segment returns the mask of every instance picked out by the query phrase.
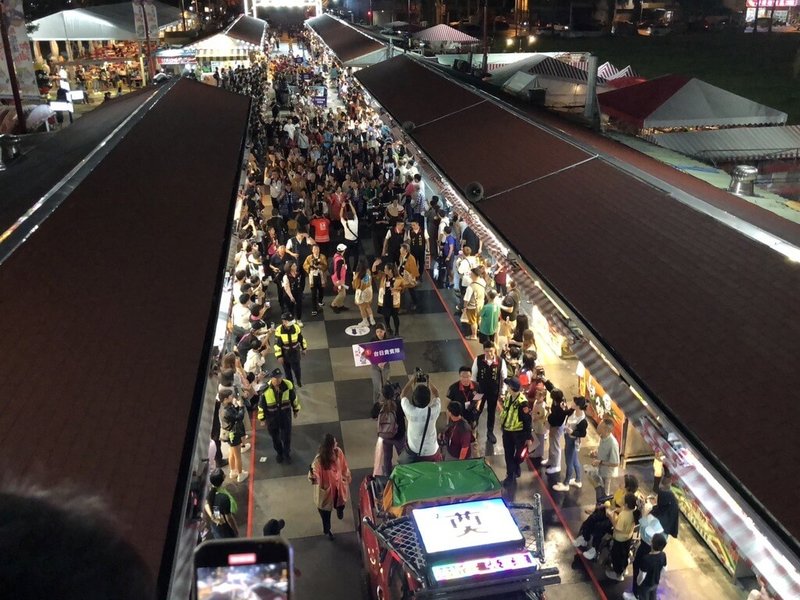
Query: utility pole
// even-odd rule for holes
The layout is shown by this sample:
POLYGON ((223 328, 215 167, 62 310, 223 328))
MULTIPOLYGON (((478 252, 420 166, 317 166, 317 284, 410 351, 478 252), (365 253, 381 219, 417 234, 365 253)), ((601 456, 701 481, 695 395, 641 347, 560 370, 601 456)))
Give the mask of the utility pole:
POLYGON ((483 75, 487 74, 488 66, 488 55, 487 32, 487 14, 488 0, 484 0, 483 13, 483 48, 482 71, 483 75))
POLYGON ((0 32, 4 48, 5 58, 9 75, 15 107, 17 115, 20 133, 27 133, 25 118, 22 106, 21 97, 13 59, 11 52, 10 42, 8 32, 8 25, 5 15, 5 2, 0 0, 0 32))

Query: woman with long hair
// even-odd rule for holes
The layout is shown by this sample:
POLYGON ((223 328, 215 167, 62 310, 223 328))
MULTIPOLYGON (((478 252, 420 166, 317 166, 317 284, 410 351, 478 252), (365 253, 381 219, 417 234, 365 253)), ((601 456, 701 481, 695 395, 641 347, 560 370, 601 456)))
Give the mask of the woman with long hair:
POLYGON ((331 510, 336 509, 338 519, 343 520, 345 504, 349 498, 349 485, 353 479, 343 452, 332 434, 325 434, 319 448, 318 452, 309 468, 308 478, 313 485, 313 497, 322 521, 323 533, 333 541, 334 537, 331 531, 331 510))
POLYGON ((401 299, 401 295, 404 285, 403 279, 399 276, 397 266, 391 262, 384 264, 381 270, 381 259, 379 258, 373 263, 372 273, 378 285, 378 303, 379 309, 384 318, 388 334, 399 336, 400 332, 399 310, 401 299), (392 330, 392 321, 395 325, 392 330))
POLYGON ((360 312, 362 320, 358 325, 362 326, 375 325, 375 321, 372 309, 373 292, 372 283, 372 277, 366 257, 363 256, 359 258, 352 282, 355 293, 355 299, 354 301, 360 312))

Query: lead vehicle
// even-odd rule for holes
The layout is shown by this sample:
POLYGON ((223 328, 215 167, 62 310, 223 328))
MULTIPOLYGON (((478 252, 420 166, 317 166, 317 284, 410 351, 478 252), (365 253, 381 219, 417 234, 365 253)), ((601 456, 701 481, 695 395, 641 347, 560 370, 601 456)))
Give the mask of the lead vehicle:
POLYGON ((359 488, 359 532, 362 555, 370 597, 379 600, 498 598, 510 600, 543 599, 545 586, 560 583, 557 569, 545 567, 544 540, 540 497, 535 495, 531 504, 506 504, 501 495, 501 485, 493 471, 482 459, 462 461, 398 465, 389 477, 366 477, 359 488))

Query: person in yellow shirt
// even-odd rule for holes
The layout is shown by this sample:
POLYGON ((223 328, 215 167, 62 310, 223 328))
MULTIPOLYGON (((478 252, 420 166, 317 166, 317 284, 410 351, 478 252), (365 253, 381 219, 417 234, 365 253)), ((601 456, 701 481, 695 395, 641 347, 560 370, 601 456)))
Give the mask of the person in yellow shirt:
POLYGON ((613 525, 612 544, 610 553, 612 568, 606 571, 606 575, 609 579, 624 581, 624 574, 629 562, 629 552, 636 521, 634 512, 637 507, 637 497, 631 493, 627 493, 624 498, 623 508, 615 510, 609 515, 613 525))

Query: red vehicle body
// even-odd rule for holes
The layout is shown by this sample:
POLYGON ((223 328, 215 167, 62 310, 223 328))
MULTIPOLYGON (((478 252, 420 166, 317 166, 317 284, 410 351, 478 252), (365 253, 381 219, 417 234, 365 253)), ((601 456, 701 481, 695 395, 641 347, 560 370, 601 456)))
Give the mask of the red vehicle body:
MULTIPOLYGON (((420 546, 413 522, 408 516, 397 517, 383 510, 383 497, 388 478, 368 476, 362 482, 359 489, 358 530, 367 588, 372 600, 403 600, 437 598, 452 600, 469 597, 516 599, 543 599, 543 586, 560 583, 556 569, 543 567, 533 576, 494 581, 487 579, 478 582, 470 580, 459 586, 438 587, 426 574, 424 550, 420 546), (474 595, 478 589, 482 590, 479 596, 474 595)), ((537 536, 536 550, 531 553, 543 563, 543 536, 541 522, 541 507, 537 496, 533 505, 507 505, 511 509, 531 512, 533 526, 528 528, 533 536, 537 536)), ((460 501, 458 494, 451 494, 445 504, 460 501)), ((476 496, 471 494, 463 500, 475 500, 476 496)))

